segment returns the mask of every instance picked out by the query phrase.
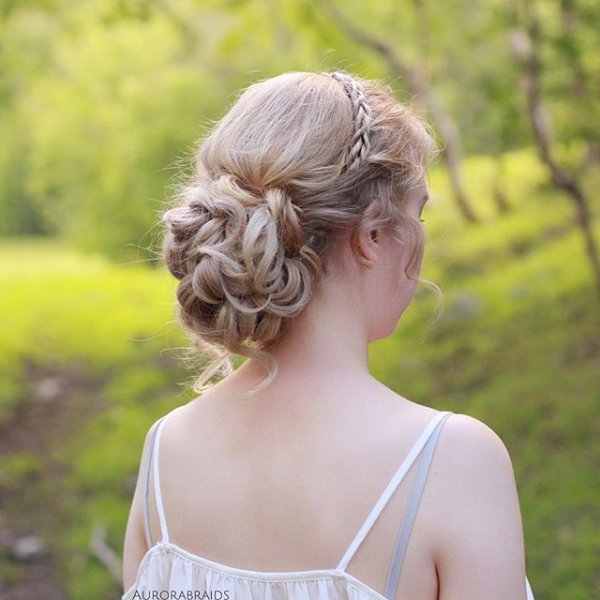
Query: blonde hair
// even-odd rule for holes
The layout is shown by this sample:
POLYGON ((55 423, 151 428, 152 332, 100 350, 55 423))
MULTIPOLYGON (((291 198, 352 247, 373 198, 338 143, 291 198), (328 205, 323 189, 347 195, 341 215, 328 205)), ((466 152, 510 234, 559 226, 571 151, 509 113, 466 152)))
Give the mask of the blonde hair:
MULTIPOLYGON (((339 71, 334 73, 290 72, 252 84, 244 90, 228 112, 200 142, 192 177, 178 188, 173 204, 161 217, 167 229, 161 252, 169 270, 180 282, 176 290, 178 322, 194 342, 211 359, 192 387, 199 394, 210 387, 207 383, 213 376, 232 372, 232 354, 256 358, 268 372, 253 392, 268 386, 277 374, 277 363, 267 348, 285 335, 289 325, 309 304, 319 278, 327 273, 327 260, 342 232, 350 232, 352 247, 356 249, 355 233, 361 225, 388 228, 414 248, 405 271, 410 278, 422 257, 424 240, 421 225, 405 212, 405 195, 424 181, 427 167, 438 149, 429 126, 407 106, 396 100, 388 86, 339 71), (364 214, 367 205, 376 198, 380 200, 381 212, 371 218, 364 214)), ((368 265, 370 261, 359 255, 361 262, 368 265)))

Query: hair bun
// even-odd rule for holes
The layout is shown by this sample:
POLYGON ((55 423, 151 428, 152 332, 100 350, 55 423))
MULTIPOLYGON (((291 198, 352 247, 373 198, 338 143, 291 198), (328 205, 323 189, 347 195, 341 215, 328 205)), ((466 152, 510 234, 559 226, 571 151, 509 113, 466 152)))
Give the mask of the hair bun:
POLYGON ((260 195, 231 174, 222 174, 209 181, 199 181, 185 188, 180 195, 182 204, 167 211, 162 218, 168 229, 163 248, 165 261, 171 273, 181 280, 177 290, 182 325, 200 337, 231 346, 233 340, 242 341, 248 338, 262 346, 280 336, 284 320, 298 315, 308 303, 321 267, 321 260, 315 251, 308 246, 303 224, 303 213, 284 189, 277 187, 266 188, 260 195))
POLYGON ((305 243, 306 239, 306 235, 303 229, 303 212, 301 208, 293 203, 291 199, 283 189, 279 188, 268 188, 265 192, 264 196, 268 209, 275 220, 278 229, 280 234, 282 243, 285 251, 293 255, 298 254, 305 243))

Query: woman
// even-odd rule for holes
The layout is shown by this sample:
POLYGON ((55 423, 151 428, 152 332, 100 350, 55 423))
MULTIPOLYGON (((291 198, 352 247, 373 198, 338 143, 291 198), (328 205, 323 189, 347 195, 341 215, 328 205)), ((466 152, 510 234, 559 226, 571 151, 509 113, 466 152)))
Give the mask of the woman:
POLYGON ((197 346, 215 356, 193 388, 202 395, 158 420, 147 435, 125 539, 124 556, 124 598, 282 599, 521 600, 532 597, 526 581, 522 524, 511 459, 502 441, 488 426, 469 416, 434 410, 400 396, 369 375, 368 344, 391 334, 414 295, 422 260, 424 235, 419 219, 427 198, 426 169, 437 148, 427 126, 381 84, 344 73, 287 73, 249 86, 201 144, 193 177, 164 216, 167 229, 163 250, 169 270, 178 280, 178 318, 197 346), (229 365, 232 353, 248 357, 235 372, 229 365), (205 383, 219 372, 227 375, 213 386, 205 383))

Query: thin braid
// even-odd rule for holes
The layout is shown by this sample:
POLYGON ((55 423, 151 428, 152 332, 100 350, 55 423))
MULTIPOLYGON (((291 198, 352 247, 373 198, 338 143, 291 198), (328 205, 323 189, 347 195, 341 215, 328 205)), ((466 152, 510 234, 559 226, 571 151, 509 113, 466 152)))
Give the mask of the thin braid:
POLYGON ((366 95, 364 88, 360 83, 346 73, 336 71, 329 74, 335 79, 341 82, 344 86, 345 90, 351 101, 353 110, 354 127, 354 131, 350 147, 346 154, 342 172, 349 170, 355 169, 363 163, 369 153, 370 147, 370 143, 369 134, 372 122, 372 113, 366 95))

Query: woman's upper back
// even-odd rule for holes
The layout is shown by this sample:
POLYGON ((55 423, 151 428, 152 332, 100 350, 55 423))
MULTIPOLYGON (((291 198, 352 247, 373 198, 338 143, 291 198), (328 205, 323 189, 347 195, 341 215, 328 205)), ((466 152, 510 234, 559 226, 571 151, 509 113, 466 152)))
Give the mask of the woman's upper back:
MULTIPOLYGON (((470 503, 460 506, 460 494, 455 493, 456 484, 469 485, 457 462, 466 454, 502 456, 503 445, 484 424, 463 415, 450 416, 404 400, 376 382, 370 391, 359 385, 347 390, 343 405, 324 389, 321 403, 316 391, 306 403, 292 394, 279 404, 268 405, 268 397, 247 405, 214 393, 171 412, 161 429, 160 456, 160 488, 170 542, 209 563, 255 572, 288 572, 342 569, 353 579, 386 597, 432 600, 442 598, 440 586, 452 591, 453 574, 459 569, 447 557, 458 538, 450 539, 456 532, 452 522, 464 523, 470 503), (448 576, 438 581, 445 568, 448 576)), ((150 528, 153 542, 161 538, 156 505, 150 493, 150 528)), ((497 559, 499 567, 512 561, 518 570, 519 549, 518 542, 507 560, 497 559)), ((477 470, 476 456, 468 458, 462 470, 477 470)))

